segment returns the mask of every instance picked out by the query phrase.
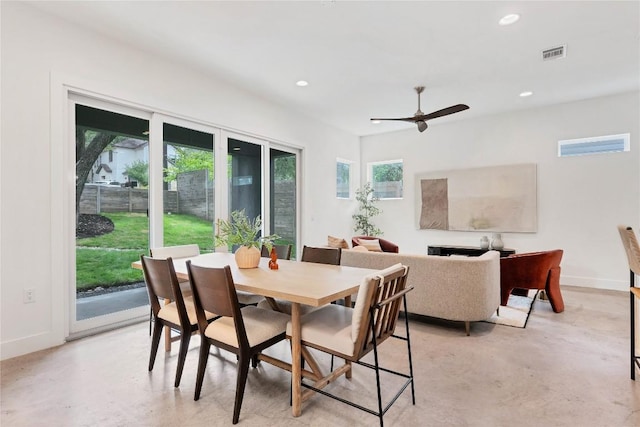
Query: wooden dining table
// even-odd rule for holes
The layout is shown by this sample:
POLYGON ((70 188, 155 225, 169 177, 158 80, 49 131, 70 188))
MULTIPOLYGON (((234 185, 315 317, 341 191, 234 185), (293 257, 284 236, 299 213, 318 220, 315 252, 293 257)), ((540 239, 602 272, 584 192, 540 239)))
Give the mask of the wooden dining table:
MULTIPOLYGON (((279 269, 275 270, 268 269, 268 258, 261 258, 258 268, 244 269, 238 268, 233 254, 219 252, 199 255, 195 257, 174 259, 174 267, 179 280, 189 280, 185 261, 190 260, 194 265, 219 268, 230 265, 236 289, 264 296, 275 307, 275 299, 291 301, 291 319, 292 327, 291 342, 292 360, 291 364, 292 380, 292 412, 294 417, 302 414, 302 403, 311 393, 303 395, 301 383, 303 374, 301 361, 303 356, 312 370, 303 372, 316 380, 325 376, 311 355, 301 344, 301 324, 300 305, 304 304, 316 307, 322 306, 357 293, 359 287, 364 277, 377 271, 370 269, 283 260, 278 260, 279 269)), ((142 269, 140 261, 135 261, 131 267, 142 269)), ((279 365, 276 361, 275 365, 285 368, 284 364, 279 365)))

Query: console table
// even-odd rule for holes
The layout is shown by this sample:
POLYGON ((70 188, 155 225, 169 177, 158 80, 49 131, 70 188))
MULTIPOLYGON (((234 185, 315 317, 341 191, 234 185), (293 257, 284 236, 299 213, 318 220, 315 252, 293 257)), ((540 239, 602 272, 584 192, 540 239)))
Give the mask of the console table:
MULTIPOLYGON (((467 246, 456 246, 440 245, 438 246, 428 246, 428 255, 446 256, 455 255, 478 256, 492 249, 484 249, 479 247, 467 246)), ((506 257, 517 252, 514 249, 504 248, 500 250, 500 257, 506 257)))

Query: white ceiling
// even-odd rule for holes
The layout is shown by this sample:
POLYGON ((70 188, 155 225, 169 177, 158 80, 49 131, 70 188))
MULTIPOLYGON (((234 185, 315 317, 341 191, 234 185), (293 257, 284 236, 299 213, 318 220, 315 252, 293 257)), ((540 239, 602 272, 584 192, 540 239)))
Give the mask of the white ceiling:
POLYGON ((469 104, 470 110, 428 122, 433 125, 447 121, 565 102, 640 89, 640 1, 550 1, 504 2, 475 1, 351 2, 337 1, 262 2, 106 1, 59 2, 33 2, 36 7, 116 40, 204 71, 255 94, 358 135, 374 134, 415 126, 400 122, 369 123, 371 117, 412 117, 418 106, 413 86, 427 86, 422 98, 422 110, 426 113, 460 103, 469 104), (567 57, 552 61, 541 61, 541 50, 563 44, 567 45, 567 57), (498 26, 498 19, 509 13, 518 13, 522 18, 512 26, 498 26), (309 87, 299 88, 294 83, 299 79, 309 80, 309 87), (519 92, 533 90, 534 96, 521 99, 519 92))

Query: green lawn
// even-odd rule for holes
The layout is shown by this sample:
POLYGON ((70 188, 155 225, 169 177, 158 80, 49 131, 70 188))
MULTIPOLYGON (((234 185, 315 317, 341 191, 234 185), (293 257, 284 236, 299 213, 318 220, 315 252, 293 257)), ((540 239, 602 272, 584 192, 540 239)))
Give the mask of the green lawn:
MULTIPOLYGON (((129 213, 109 213, 103 215, 111 219, 114 224, 114 231, 101 236, 76 240, 76 283, 77 289, 88 289, 100 286, 105 287, 143 281, 142 272, 131 268, 131 263, 139 259, 140 255, 148 253, 148 219, 145 214, 129 213)), ((197 243, 203 252, 213 252, 213 227, 211 221, 206 221, 193 216, 172 214, 164 216, 164 246, 197 243)))

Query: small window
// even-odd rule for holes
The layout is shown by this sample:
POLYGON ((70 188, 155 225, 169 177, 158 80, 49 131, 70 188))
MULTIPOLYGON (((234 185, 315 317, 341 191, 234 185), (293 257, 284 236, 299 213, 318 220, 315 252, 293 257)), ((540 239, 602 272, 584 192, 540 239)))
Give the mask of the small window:
POLYGON ((344 199, 351 199, 351 184, 352 162, 347 160, 337 159, 336 168, 336 194, 337 198, 344 199))
POLYGON ((562 140, 558 142, 558 156, 561 157, 583 155, 608 153, 630 151, 630 133, 625 134, 614 135, 584 138, 568 140, 562 140))
POLYGON ((372 196, 382 199, 401 199, 403 196, 403 160, 390 160, 392 161, 374 162, 368 163, 368 179, 371 183, 374 191, 372 196))

